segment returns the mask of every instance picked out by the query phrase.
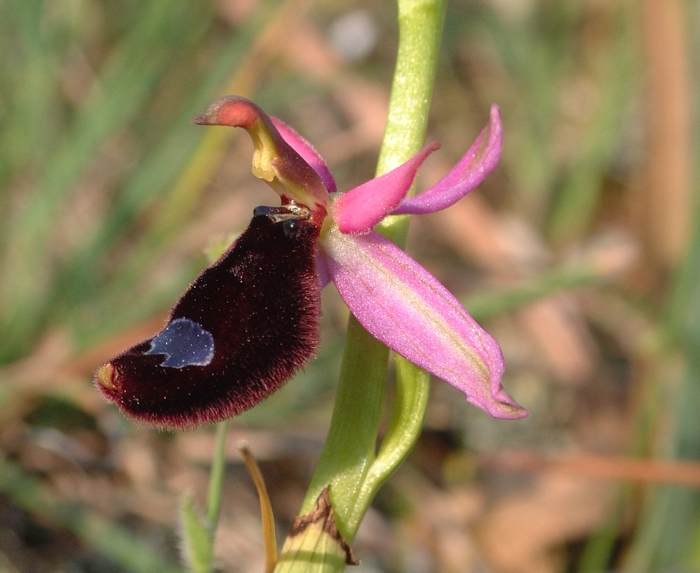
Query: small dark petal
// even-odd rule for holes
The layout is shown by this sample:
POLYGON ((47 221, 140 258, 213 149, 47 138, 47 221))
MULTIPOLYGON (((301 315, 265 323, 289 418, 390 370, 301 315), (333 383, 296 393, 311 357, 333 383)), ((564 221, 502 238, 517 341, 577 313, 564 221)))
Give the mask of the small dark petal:
POLYGON ((96 385, 106 398, 118 404, 127 415, 137 420, 168 428, 184 428, 223 420, 250 408, 275 391, 314 355, 319 342, 320 287, 315 265, 319 227, 308 219, 308 213, 294 208, 258 208, 250 226, 218 261, 204 271, 191 285, 172 310, 168 324, 158 335, 129 349, 100 368, 96 374, 96 385))

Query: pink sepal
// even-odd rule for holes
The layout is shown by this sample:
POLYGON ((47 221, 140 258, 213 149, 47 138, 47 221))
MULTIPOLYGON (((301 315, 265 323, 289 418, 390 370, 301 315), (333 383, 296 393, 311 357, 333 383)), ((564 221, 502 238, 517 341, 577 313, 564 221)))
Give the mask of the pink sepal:
POLYGON ((426 146, 407 161, 395 169, 381 176, 371 180, 343 194, 334 201, 332 207, 333 217, 342 233, 357 234, 364 233, 369 231, 401 202, 409 190, 419 167, 429 154, 439 148, 439 143, 435 142, 426 146))
POLYGON ((503 130, 498 106, 491 105, 489 124, 484 128, 468 151, 449 173, 445 176, 433 187, 415 196, 403 200, 390 214, 425 214, 445 209, 456 202, 479 185, 495 167, 500 159, 503 143, 503 130))
POLYGON ((500 384, 505 362, 496 341, 479 326, 450 292, 419 264, 391 242, 374 232, 359 236, 346 235, 333 228, 323 240, 322 251, 326 267, 342 298, 359 321, 373 336, 410 361, 447 382, 466 394, 467 400, 497 418, 517 419, 527 415, 527 411, 517 405, 500 384))
POLYGON ((337 192, 336 183, 327 165, 315 148, 292 128, 281 120, 273 116, 270 116, 272 122, 286 142, 311 166, 321 179, 329 193, 337 192))

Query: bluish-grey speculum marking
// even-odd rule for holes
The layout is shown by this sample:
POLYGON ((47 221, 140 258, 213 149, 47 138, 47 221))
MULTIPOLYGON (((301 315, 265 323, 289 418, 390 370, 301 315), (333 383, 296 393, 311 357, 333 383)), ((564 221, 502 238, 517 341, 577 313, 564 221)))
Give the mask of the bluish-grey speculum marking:
POLYGON ((151 348, 145 354, 161 354, 167 357, 160 365, 175 368, 182 368, 186 366, 207 366, 214 357, 214 342, 212 334, 206 330, 199 324, 186 318, 178 318, 169 323, 167 327, 151 341, 151 348))

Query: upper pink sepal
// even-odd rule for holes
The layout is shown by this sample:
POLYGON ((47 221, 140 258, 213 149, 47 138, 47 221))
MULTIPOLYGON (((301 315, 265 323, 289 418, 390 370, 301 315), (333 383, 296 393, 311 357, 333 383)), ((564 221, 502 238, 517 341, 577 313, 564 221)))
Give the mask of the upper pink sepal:
POLYGON ((337 192, 336 183, 327 165, 315 148, 292 128, 281 120, 273 116, 269 116, 272 122, 284 140, 314 169, 321 179, 329 193, 337 192))
POLYGON ((332 227, 324 242, 323 255, 327 269, 341 296, 351 311, 368 332, 396 352, 415 364, 449 383, 466 394, 467 400, 497 418, 516 419, 527 415, 527 411, 517 405, 500 384, 505 362, 496 341, 479 326, 450 292, 412 258, 388 240, 373 232, 360 236, 348 236, 332 227))
POLYGON ((435 142, 427 145, 407 161, 393 170, 381 176, 371 180, 347 192, 333 201, 332 210, 333 217, 341 233, 356 234, 368 232, 398 205, 408 192, 412 184, 418 169, 428 155, 439 148, 439 143, 435 142))
POLYGON ((495 167, 500 159, 503 143, 503 131, 500 113, 498 106, 492 105, 490 111, 490 120, 488 125, 484 128, 468 151, 449 173, 442 178, 435 186, 415 196, 403 200, 390 214, 423 214, 430 213, 444 209, 455 203, 480 184, 495 167))

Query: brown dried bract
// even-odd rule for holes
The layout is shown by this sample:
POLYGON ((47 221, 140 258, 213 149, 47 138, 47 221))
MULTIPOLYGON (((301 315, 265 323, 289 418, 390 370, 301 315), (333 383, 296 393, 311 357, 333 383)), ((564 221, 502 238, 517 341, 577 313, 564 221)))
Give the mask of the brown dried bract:
POLYGON ((345 541, 342 537, 337 527, 331 502, 330 495, 330 485, 325 487, 317 499, 314 509, 310 512, 304 515, 296 517, 292 524, 289 536, 291 538, 301 535, 307 530, 309 526, 316 524, 322 524, 322 530, 334 540, 335 540, 345 553, 345 561, 347 565, 359 565, 359 561, 355 560, 351 547, 345 541))

